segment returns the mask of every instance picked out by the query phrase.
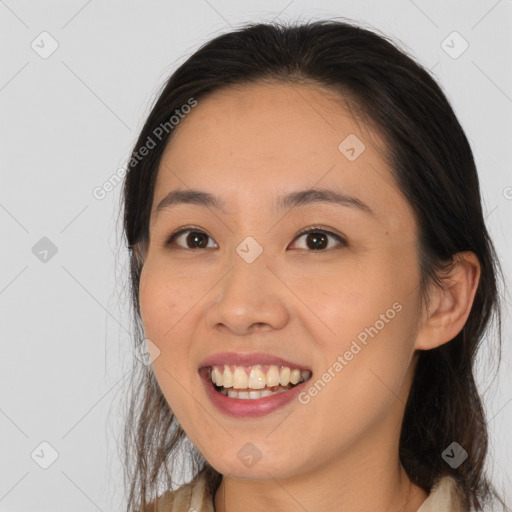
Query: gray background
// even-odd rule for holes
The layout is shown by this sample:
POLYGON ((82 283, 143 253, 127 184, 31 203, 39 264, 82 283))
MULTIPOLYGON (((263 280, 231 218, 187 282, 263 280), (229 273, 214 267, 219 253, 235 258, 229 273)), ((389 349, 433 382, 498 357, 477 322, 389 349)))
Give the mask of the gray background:
MULTIPOLYGON (((512 174, 511 169, 512 72, 511 67, 512 1, 452 1, 398 0, 242 2, 231 0, 193 0, 189 2, 76 0, 64 2, 0 0, 1 68, 0 73, 2 185, 0 189, 0 220, 2 231, 0 290, 1 323, 0 392, 0 511, 122 510, 122 473, 117 446, 121 425, 121 402, 131 359, 126 278, 126 251, 120 243, 120 225, 117 220, 120 185, 99 201, 92 194, 126 162, 152 101, 168 75, 203 42, 246 21, 278 19, 282 21, 345 16, 386 33, 437 74, 472 144, 479 171, 487 223, 508 276, 511 269, 512 174), (465 39, 469 46, 461 55, 465 39)), ((512 445, 511 322, 506 311, 503 336, 504 348, 501 370, 495 381, 486 360, 493 357, 490 349, 482 354, 479 376, 490 421, 491 447, 490 474, 511 502, 512 445)), ((510 311, 510 296, 503 305, 510 311)))

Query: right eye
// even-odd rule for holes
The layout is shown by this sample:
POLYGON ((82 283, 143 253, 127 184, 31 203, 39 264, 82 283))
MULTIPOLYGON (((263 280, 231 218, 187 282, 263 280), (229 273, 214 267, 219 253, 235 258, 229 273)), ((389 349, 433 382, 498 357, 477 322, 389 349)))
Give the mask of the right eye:
MULTIPOLYGON (((189 228, 183 228, 172 234, 166 242, 166 246, 171 246, 176 243, 176 241, 183 238, 185 246, 177 244, 180 248, 185 249, 197 249, 212 248, 207 246, 207 239, 210 238, 207 234, 197 229, 188 227, 189 228)), ((219 246, 215 246, 214 248, 219 246)))

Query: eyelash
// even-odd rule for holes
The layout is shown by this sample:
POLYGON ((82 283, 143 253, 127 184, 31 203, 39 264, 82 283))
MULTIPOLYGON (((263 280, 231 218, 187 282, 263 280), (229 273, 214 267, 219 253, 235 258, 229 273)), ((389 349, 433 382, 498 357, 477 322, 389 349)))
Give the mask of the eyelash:
MULTIPOLYGON (((311 226, 298 233, 294 239, 295 240, 306 234, 317 233, 322 233, 334 238, 339 242, 341 247, 345 247, 349 245, 344 238, 320 226, 311 226)), ((165 244, 166 247, 171 246, 177 237, 188 232, 195 232, 206 235, 207 237, 212 238, 211 237, 195 226, 189 226, 187 227, 181 228, 173 233, 167 240, 165 244)), ((317 251, 304 249, 309 252, 328 252, 334 248, 328 249, 321 249, 317 251)), ((189 248, 178 246, 181 250, 197 250, 201 248, 189 248)))

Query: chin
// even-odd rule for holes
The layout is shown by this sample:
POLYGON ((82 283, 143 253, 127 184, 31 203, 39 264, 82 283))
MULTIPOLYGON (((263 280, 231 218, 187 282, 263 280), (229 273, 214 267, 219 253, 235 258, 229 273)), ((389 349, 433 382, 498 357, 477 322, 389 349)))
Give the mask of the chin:
POLYGON ((297 473, 298 468, 296 460, 283 459, 279 460, 272 460, 272 454, 261 454, 261 458, 250 460, 249 456, 245 456, 246 460, 244 463, 244 455, 241 455, 241 460, 235 451, 231 457, 213 460, 214 459, 207 459, 209 463, 213 468, 224 476, 245 480, 251 480, 266 481, 287 479, 293 476, 297 473))

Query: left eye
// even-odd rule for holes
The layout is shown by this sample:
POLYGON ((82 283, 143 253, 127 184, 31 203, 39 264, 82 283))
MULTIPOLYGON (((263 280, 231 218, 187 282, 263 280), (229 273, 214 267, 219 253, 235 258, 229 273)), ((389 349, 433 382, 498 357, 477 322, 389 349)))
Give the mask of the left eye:
MULTIPOLYGON (((315 251, 329 249, 329 238, 338 242, 342 246, 347 246, 346 241, 340 236, 329 231, 317 229, 310 229, 299 234, 295 240, 305 237, 306 242, 306 246, 298 248, 310 249, 315 251)), ((185 228, 171 235, 166 244, 168 247, 185 235, 185 246, 177 244, 180 247, 186 249, 198 249, 211 248, 213 247, 208 245, 208 235, 201 231, 189 228, 185 228)), ((217 248, 216 243, 213 248, 217 248)))
POLYGON ((302 237, 306 236, 306 247, 313 250, 326 249, 329 244, 329 238, 333 239, 339 242, 343 246, 347 245, 345 240, 340 236, 325 230, 312 229, 302 233, 297 237, 297 240, 302 237))

